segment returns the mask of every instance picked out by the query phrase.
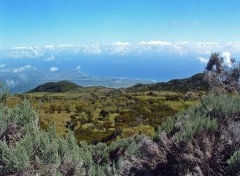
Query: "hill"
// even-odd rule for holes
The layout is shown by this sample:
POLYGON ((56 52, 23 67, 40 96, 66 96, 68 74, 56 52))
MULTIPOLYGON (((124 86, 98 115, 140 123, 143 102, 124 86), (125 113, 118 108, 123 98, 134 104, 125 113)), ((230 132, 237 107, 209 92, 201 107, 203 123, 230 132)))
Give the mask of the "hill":
POLYGON ((167 82, 161 82, 149 84, 137 84, 128 88, 116 89, 107 88, 95 86, 91 87, 83 87, 76 84, 72 82, 64 80, 65 81, 55 82, 50 82, 40 85, 37 87, 27 92, 28 93, 40 92, 55 93, 61 93, 68 92, 81 91, 86 92, 91 89, 95 89, 97 91, 104 89, 112 90, 114 92, 121 90, 126 91, 130 93, 136 92, 155 91, 173 91, 180 92, 184 93, 188 91, 205 91, 209 90, 209 85, 204 79, 204 75, 203 73, 199 73, 194 75, 189 78, 179 79, 174 79, 167 82))
POLYGON ((64 92, 76 90, 77 89, 82 87, 72 82, 64 80, 65 81, 55 82, 48 82, 44 84, 40 85, 37 87, 27 92, 28 93, 40 92, 57 93, 62 93, 64 92))
POLYGON ((162 82, 151 84, 137 84, 133 86, 126 89, 127 91, 132 92, 151 91, 175 91, 179 92, 196 91, 205 91, 209 90, 209 84, 204 79, 204 74, 202 73, 198 73, 189 78, 179 79, 174 79, 167 82, 162 82))

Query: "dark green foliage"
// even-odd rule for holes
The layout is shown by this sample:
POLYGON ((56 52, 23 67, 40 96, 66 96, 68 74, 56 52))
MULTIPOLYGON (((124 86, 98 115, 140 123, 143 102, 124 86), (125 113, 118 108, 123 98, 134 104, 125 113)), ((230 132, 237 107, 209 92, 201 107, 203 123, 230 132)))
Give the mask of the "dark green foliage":
POLYGON ((104 109, 103 108, 100 112, 100 115, 104 117, 102 118, 104 118, 110 113, 104 109))
POLYGON ((69 81, 62 81, 58 82, 49 82, 39 86, 34 89, 33 89, 27 92, 29 93, 38 92, 42 92, 57 93, 69 91, 71 90, 71 91, 80 87, 76 84, 69 81))
POLYGON ((234 153, 228 161, 227 161, 231 171, 234 173, 235 172, 239 174, 240 174, 240 168, 239 170, 240 162, 240 149, 234 153))
POLYGON ((209 90, 209 84, 205 81, 203 73, 199 73, 189 78, 181 79, 175 79, 167 82, 163 82, 152 84, 138 84, 133 86, 129 88, 127 88, 127 91, 132 92, 151 91, 170 91, 185 92, 194 90, 197 91, 205 91, 209 90))
POLYGON ((157 128, 161 123, 163 121, 163 117, 169 116, 175 113, 174 109, 158 100, 152 100, 148 101, 140 100, 135 100, 135 103, 129 105, 130 111, 122 112, 120 112, 120 115, 116 117, 115 122, 117 127, 130 127, 137 126, 141 124, 148 124, 153 127, 157 128))

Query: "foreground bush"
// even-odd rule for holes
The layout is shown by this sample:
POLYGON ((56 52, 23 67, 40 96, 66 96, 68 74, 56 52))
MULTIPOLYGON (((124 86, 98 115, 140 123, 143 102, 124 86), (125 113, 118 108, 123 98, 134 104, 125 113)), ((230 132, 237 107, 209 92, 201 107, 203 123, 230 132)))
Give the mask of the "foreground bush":
POLYGON ((153 140, 147 137, 143 139, 138 149, 140 152, 133 156, 129 156, 127 160, 122 163, 121 174, 124 175, 202 175, 235 175, 239 174, 240 152, 239 154, 240 142, 240 96, 230 96, 226 95, 218 96, 210 94, 202 99, 198 105, 191 107, 185 111, 180 113, 164 122, 153 140))
POLYGON ((84 143, 77 144, 73 134, 70 132, 64 137, 57 135, 53 125, 47 132, 39 129, 38 118, 37 114, 30 106, 29 101, 24 101, 19 105, 11 109, 0 103, 0 175, 11 175, 15 174, 22 175, 96 175, 112 175, 116 174, 121 162, 124 158, 125 153, 134 154, 137 148, 137 142, 141 141, 142 137, 138 136, 133 138, 126 139, 113 143, 109 147, 105 144, 100 143, 96 145, 88 145, 84 143))
MULTIPOLYGON (((25 101, 13 108, 8 108, 4 103, 0 103, 0 175, 24 175, 28 176, 43 175, 90 175, 94 176, 113 175, 198 175, 235 175, 239 174, 240 152, 240 96, 230 96, 226 95, 218 96, 211 94, 202 98, 200 103, 187 109, 164 122, 155 135, 154 139, 142 135, 121 139, 108 145, 103 143, 99 143, 95 145, 89 145, 83 142, 77 144, 71 131, 65 137, 57 135, 53 125, 47 132, 40 129, 37 114, 31 107, 28 101, 25 101)), ((144 127, 143 129, 130 128, 125 130, 127 137, 133 133, 143 132, 152 135, 152 129, 144 127)))

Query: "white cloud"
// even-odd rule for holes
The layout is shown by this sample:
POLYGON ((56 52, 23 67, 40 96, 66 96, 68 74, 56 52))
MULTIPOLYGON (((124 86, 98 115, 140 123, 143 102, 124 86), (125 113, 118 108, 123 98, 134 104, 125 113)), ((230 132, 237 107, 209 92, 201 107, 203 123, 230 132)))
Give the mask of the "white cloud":
POLYGON ((51 61, 55 60, 55 56, 54 55, 50 55, 52 56, 46 58, 46 59, 43 60, 47 61, 51 61))
POLYGON ((5 57, 14 59, 23 58, 36 58, 42 56, 44 53, 42 49, 43 48, 35 47, 14 47, 16 48, 4 49, 0 49, 0 58, 7 58, 5 57))
POLYGON ((153 45, 166 46, 170 46, 173 44, 171 42, 163 41, 149 41, 147 42, 144 41, 140 42, 140 44, 145 45, 153 45))
POLYGON ((50 70, 50 72, 54 72, 58 71, 58 68, 56 67, 51 67, 50 70))
POLYGON ((46 45, 45 48, 53 50, 55 49, 55 46, 53 45, 46 45))
POLYGON ((57 46, 61 48, 62 47, 74 47, 76 45, 70 44, 62 44, 57 46))
POLYGON ((92 45, 83 45, 76 47, 74 51, 79 53, 90 54, 100 54, 102 53, 102 49, 100 45, 98 44, 94 44, 92 45))
POLYGON ((206 64, 207 62, 208 64, 209 59, 202 57, 198 57, 197 59, 202 63, 206 64))
POLYGON ((28 47, 23 47, 25 46, 21 47, 15 47, 10 49, 14 49, 19 50, 25 49, 28 49, 28 47))
POLYGON ((209 42, 189 42, 185 41, 181 42, 157 41, 143 41, 135 43, 123 42, 117 42, 109 44, 104 44, 82 45, 61 45, 57 46, 49 45, 42 47, 22 47, 7 49, 0 49, 0 58, 47 58, 44 60, 52 60, 59 55, 64 54, 83 54, 87 55, 106 54, 126 55, 129 54, 147 54, 151 53, 156 54, 177 54, 181 55, 190 54, 205 55, 209 55, 214 52, 223 52, 228 51, 232 54, 237 55, 235 54, 240 54, 240 42, 229 42, 225 43, 209 42))
POLYGON ((113 45, 120 46, 127 46, 131 45, 127 42, 116 42, 114 43, 113 44, 113 45))
POLYGON ((127 52, 128 52, 129 48, 130 50, 131 45, 127 42, 117 42, 113 43, 111 48, 109 49, 111 50, 110 53, 113 54, 123 54, 127 52))
POLYGON ((81 65, 78 65, 76 68, 77 71, 78 69, 78 72, 82 74, 84 76, 89 76, 87 74, 81 71, 81 65))
POLYGON ((81 65, 79 65, 75 68, 78 70, 82 69, 81 68, 81 65))
POLYGON ((231 53, 228 51, 224 52, 223 52, 222 56, 224 59, 224 63, 229 67, 233 66, 232 65, 231 57, 231 53))
POLYGON ((36 70, 36 68, 31 66, 32 65, 26 65, 22 67, 12 68, 8 68, 7 69, 6 64, 0 64, 0 73, 6 73, 10 72, 17 73, 23 72, 29 70, 36 70))
POLYGON ((17 73, 22 72, 29 70, 36 70, 36 68, 35 68, 30 65, 24 65, 26 66, 15 68, 13 68, 13 73, 17 73))

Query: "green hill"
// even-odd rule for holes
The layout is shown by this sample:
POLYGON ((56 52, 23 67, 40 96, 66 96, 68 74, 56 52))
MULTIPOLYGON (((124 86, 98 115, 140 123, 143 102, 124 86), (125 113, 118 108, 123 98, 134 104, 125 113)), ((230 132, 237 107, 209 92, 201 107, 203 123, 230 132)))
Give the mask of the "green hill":
POLYGON ((40 85, 37 87, 27 92, 28 93, 40 92, 57 93, 62 93, 64 92, 76 90, 77 89, 82 87, 72 82, 64 80, 65 81, 55 82, 50 82, 40 85))
POLYGON ((189 78, 179 79, 174 79, 167 82, 162 82, 151 84, 137 84, 131 87, 127 88, 127 91, 132 92, 151 91, 155 90, 156 91, 175 91, 179 92, 196 91, 205 91, 209 90, 209 85, 204 79, 204 74, 202 73, 198 73, 189 78))
MULTIPOLYGON (((209 86, 207 82, 204 79, 204 74, 202 73, 198 73, 189 78, 179 79, 174 79, 167 82, 160 82, 152 84, 137 84, 133 86, 128 88, 124 88, 120 89, 128 92, 135 92, 154 91, 173 91, 180 92, 184 93, 188 91, 205 91, 209 90, 209 86)), ((27 93, 44 92, 49 93, 53 93, 76 92, 86 92, 90 90, 99 91, 103 89, 114 90, 112 91, 117 91, 117 89, 106 88, 97 86, 89 87, 83 87, 76 84, 72 82, 64 80, 65 81, 55 82, 50 82, 40 85, 37 87, 27 92, 27 93)))

